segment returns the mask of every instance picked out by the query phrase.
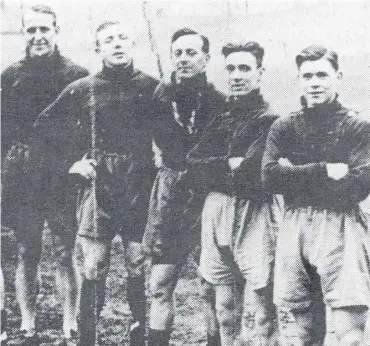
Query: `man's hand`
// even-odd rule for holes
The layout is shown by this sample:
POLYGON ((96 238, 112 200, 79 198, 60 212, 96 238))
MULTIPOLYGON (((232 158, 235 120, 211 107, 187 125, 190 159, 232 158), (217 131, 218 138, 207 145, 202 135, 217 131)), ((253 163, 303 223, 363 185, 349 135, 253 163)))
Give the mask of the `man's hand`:
POLYGON ((69 174, 78 174, 86 179, 91 180, 95 179, 96 177, 96 172, 95 168, 97 164, 96 160, 90 159, 83 159, 79 161, 78 161, 73 164, 69 170, 69 174))
POLYGON ((325 166, 327 167, 328 177, 333 179, 335 180, 339 180, 345 177, 348 173, 348 165, 343 163, 329 163, 325 166))
POLYGON ((278 161, 279 165, 283 166, 284 167, 291 167, 294 165, 288 160, 290 159, 284 158, 280 158, 278 161))
POLYGON ((241 164, 244 159, 244 157, 231 157, 233 158, 229 158, 228 161, 229 167, 232 169, 230 170, 234 170, 240 167, 241 164))

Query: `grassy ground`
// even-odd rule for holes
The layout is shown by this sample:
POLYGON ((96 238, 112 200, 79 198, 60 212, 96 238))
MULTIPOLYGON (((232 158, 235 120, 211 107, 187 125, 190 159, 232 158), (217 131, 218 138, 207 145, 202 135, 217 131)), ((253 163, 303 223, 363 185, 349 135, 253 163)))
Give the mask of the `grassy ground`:
MULTIPOLYGON (((126 273, 124 267, 124 250, 118 237, 113 243, 111 265, 107 281, 107 289, 106 304, 102 314, 102 320, 99 326, 99 330, 104 345, 128 345, 126 336, 130 313, 126 298, 126 273)), ((199 281, 196 276, 194 261, 190 258, 187 265, 184 269, 176 291, 177 311, 172 339, 172 345, 198 345, 204 343, 206 338, 204 317, 202 312, 203 300, 199 292, 199 281)), ((37 301, 38 316, 37 321, 37 327, 40 331, 42 346, 51 346, 61 340, 62 316, 62 310, 55 294, 55 261, 49 235, 47 233, 44 238, 44 251, 40 267, 40 275, 41 283, 37 301)), ((9 237, 3 237, 2 246, 2 263, 4 270, 6 286, 6 308, 9 314, 8 329, 9 327, 10 345, 15 345, 19 339, 17 335, 20 324, 20 313, 19 308, 15 301, 14 284, 15 254, 16 243, 9 237)))

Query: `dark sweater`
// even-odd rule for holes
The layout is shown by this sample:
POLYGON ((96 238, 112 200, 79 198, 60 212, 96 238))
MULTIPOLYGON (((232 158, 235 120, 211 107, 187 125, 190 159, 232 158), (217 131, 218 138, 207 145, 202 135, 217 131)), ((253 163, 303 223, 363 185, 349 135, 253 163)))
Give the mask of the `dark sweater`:
POLYGON ((89 75, 87 70, 73 63, 68 59, 60 55, 57 49, 51 57, 33 58, 28 57, 8 67, 1 75, 1 114, 2 126, 1 134, 2 154, 4 155, 9 148, 13 140, 29 145, 32 137, 33 132, 32 128, 34 123, 41 111, 54 101, 61 91, 69 84, 78 79, 89 75))
POLYGON ((204 190, 221 192, 226 194, 259 201, 269 200, 269 196, 262 190, 261 177, 261 162, 269 129, 278 116, 264 100, 258 91, 254 91, 242 100, 229 102, 230 111, 220 115, 206 128, 200 141, 188 155, 189 169, 196 178, 203 186, 204 190), (228 159, 232 157, 245 157, 239 168, 232 172, 228 164, 228 159))
POLYGON ((143 169, 152 166, 151 129, 153 121, 151 117, 153 106, 152 99, 155 88, 158 84, 156 80, 145 74, 135 69, 131 65, 125 68, 118 68, 114 69, 103 67, 102 71, 93 76, 88 76, 69 85, 53 103, 40 114, 35 127, 39 135, 55 154, 60 162, 60 169, 66 174, 73 163, 81 159, 83 155, 91 149, 91 112, 95 110, 96 120, 96 148, 111 153, 130 156, 143 169))
POLYGON ((213 85, 207 83, 206 77, 202 74, 186 83, 176 84, 173 78, 172 84, 160 84, 157 89, 154 97, 156 105, 155 112, 156 119, 154 129, 154 138, 157 146, 161 149, 162 153, 163 162, 165 166, 175 170, 181 171, 186 169, 186 156, 198 141, 204 128, 225 106, 225 97, 213 87, 213 85), (192 134, 187 128, 193 111, 195 111, 195 118, 192 134), (176 121, 174 114, 173 102, 176 102, 180 123, 176 121))
POLYGON ((274 124, 270 131, 263 160, 263 177, 265 188, 272 193, 283 194, 287 207, 292 208, 304 206, 311 206, 321 209, 345 210, 355 207, 358 203, 366 198, 370 191, 370 124, 368 120, 345 107, 343 107, 336 99, 334 102, 310 109, 305 107, 286 118, 281 119, 274 124), (349 173, 343 178, 337 181, 327 177, 326 163, 344 163, 349 165, 349 173), (288 158, 294 167, 283 167, 278 162, 279 158, 288 158))

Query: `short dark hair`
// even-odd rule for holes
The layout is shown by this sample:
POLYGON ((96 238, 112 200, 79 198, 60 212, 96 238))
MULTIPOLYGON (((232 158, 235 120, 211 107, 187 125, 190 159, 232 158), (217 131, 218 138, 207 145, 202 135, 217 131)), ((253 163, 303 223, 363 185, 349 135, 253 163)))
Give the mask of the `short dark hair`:
POLYGON ((258 43, 254 41, 248 41, 250 42, 242 43, 227 43, 222 49, 222 54, 223 54, 225 58, 232 53, 239 52, 247 52, 252 54, 256 59, 257 66, 259 69, 262 65, 263 60, 264 56, 264 48, 258 43))
POLYGON ((322 59, 325 59, 329 61, 332 66, 335 70, 336 71, 338 71, 339 67, 338 58, 338 54, 334 51, 327 48, 323 46, 317 45, 310 45, 304 49, 296 56, 295 60, 298 68, 306 61, 314 61, 322 59))
POLYGON ((206 36, 202 35, 194 30, 187 28, 183 28, 181 29, 176 31, 173 35, 171 41, 171 43, 173 43, 178 39, 183 36, 190 35, 196 35, 200 37, 202 39, 203 43, 202 47, 202 51, 207 54, 209 53, 210 45, 209 40, 206 36))
POLYGON ((110 26, 117 25, 121 23, 117 21, 106 21, 102 23, 97 27, 95 35, 96 35, 96 45, 99 46, 99 42, 97 38, 97 34, 101 31, 110 26))
POLYGON ((22 14, 22 26, 24 27, 25 24, 24 19, 24 15, 27 11, 31 11, 39 13, 43 13, 51 15, 53 18, 53 25, 55 28, 57 24, 56 17, 56 13, 50 6, 44 5, 33 5, 35 6, 27 7, 26 9, 22 14))

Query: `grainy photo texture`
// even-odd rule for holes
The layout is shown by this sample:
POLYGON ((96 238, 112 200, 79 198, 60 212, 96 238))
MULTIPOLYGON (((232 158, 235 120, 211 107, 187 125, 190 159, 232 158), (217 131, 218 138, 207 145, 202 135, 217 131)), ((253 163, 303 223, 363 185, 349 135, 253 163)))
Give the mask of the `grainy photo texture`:
POLYGON ((1 278, 0 283, 1 345, 36 346, 150 346, 189 345, 230 346, 370 346, 370 57, 370 1, 259 1, 255 0, 143 1, 1 0, 1 278))

